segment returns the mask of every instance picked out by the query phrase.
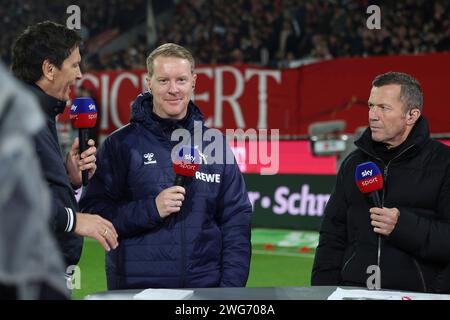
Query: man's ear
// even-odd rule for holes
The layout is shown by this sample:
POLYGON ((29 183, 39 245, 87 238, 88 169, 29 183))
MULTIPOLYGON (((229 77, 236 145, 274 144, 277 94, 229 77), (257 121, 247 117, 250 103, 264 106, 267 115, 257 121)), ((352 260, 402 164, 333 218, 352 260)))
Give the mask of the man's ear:
POLYGON ((410 125, 414 125, 418 119, 421 115, 421 111, 417 108, 411 108, 407 113, 407 124, 410 125))
POLYGON ((197 74, 193 74, 192 89, 195 90, 195 87, 197 78, 197 74))
POLYGON ((42 63, 42 73, 44 78, 51 81, 54 79, 55 69, 56 71, 56 66, 53 64, 47 59, 42 63))
POLYGON ((147 88, 150 93, 151 93, 151 79, 148 75, 146 78, 147 88))

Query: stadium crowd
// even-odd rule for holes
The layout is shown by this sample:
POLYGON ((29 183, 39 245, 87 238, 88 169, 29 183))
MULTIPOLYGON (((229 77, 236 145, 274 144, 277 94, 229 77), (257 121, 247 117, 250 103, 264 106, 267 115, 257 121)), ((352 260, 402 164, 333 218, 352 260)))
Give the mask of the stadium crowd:
POLYGON ((146 7, 146 0, 112 0, 107 2, 87 0, 64 0, 53 2, 42 0, 16 0, 14 1, 4 1, 0 7, 0 27, 3 31, 0 37, 0 57, 8 65, 11 61, 11 49, 14 39, 28 26, 46 20, 50 20, 65 25, 70 13, 67 13, 67 8, 72 5, 79 5, 81 12, 81 31, 83 39, 87 42, 102 33, 111 30, 117 30, 117 33, 123 32, 136 25, 145 22, 146 16, 146 10, 141 9, 146 7))
MULTIPOLYGON (((291 61, 305 58, 321 60, 342 57, 424 53, 450 50, 450 2, 446 0, 434 0, 376 1, 381 9, 381 29, 369 30, 365 24, 368 17, 367 8, 374 1, 362 0, 329 0, 325 1, 295 0, 236 0, 232 1, 218 0, 182 0, 164 8, 170 13, 156 16, 157 41, 149 46, 145 33, 132 40, 126 48, 107 55, 92 54, 86 57, 85 70, 112 70, 144 68, 146 55, 158 45, 167 42, 179 43, 192 51, 199 64, 235 64, 244 63, 269 66, 282 66, 291 61)), ((143 0, 114 0, 105 5, 95 1, 83 0, 76 2, 82 9, 83 35, 87 42, 102 32, 118 30, 118 34, 138 24, 145 24, 147 2, 143 0)), ((48 18, 64 24, 67 15, 64 10, 74 1, 66 0, 51 3, 40 1, 20 0, 4 4, 0 10, 2 30, 11 30, 2 34, 0 49, 2 59, 9 63, 9 49, 16 32, 20 32, 25 26, 48 18)), ((156 6, 159 1, 152 1, 156 6)))

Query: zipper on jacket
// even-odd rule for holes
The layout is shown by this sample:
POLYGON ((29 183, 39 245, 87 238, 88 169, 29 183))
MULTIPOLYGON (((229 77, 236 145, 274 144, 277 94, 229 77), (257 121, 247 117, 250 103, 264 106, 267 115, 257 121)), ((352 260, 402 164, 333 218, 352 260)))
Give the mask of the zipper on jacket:
MULTIPOLYGON (((384 207, 385 192, 386 190, 385 185, 387 180, 388 174, 388 169, 391 162, 395 160, 401 156, 403 154, 410 149, 416 145, 414 144, 413 144, 407 148, 388 162, 386 166, 383 160, 375 155, 360 147, 360 151, 361 150, 370 156, 381 162, 384 166, 383 173, 383 189, 382 193, 381 206, 384 207)), ((381 269, 381 252, 382 238, 380 234, 378 234, 378 238, 377 259, 377 265, 379 269, 380 271, 381 269)), ((419 267, 419 273, 422 278, 422 282, 424 286, 426 286, 425 285, 422 273, 419 267)), ((416 261, 416 266, 418 266, 416 260, 414 259, 415 263, 416 261)))
POLYGON ((419 264, 418 263, 416 259, 413 259, 415 265, 418 271, 420 278, 420 279, 424 292, 427 292, 427 289, 423 274, 419 264))
MULTIPOLYGON (((396 160, 398 158, 403 154, 410 149, 416 145, 414 144, 413 144, 404 150, 402 152, 392 159, 391 159, 387 165, 384 170, 384 181, 388 180, 387 179, 388 173, 388 168, 392 161, 396 160)), ((414 263, 418 271, 420 279, 424 292, 426 292, 426 286, 425 279, 424 279, 422 271, 416 259, 414 257, 413 259, 414 263)), ((385 188, 383 188, 382 203, 384 205, 385 188)))
POLYGON ((345 269, 351 260, 355 257, 356 253, 356 249, 352 254, 347 260, 344 264, 342 268, 341 273, 343 273, 345 269))
POLYGON ((185 232, 185 221, 184 217, 180 216, 184 213, 182 207, 179 213, 179 217, 181 218, 181 287, 184 288, 185 286, 185 277, 186 261, 186 257, 185 232))
MULTIPOLYGON (((377 264, 379 268, 380 270, 381 268, 380 264, 381 262, 381 252, 382 238, 380 234, 378 234, 378 241, 377 260, 377 264)), ((383 184, 387 181, 388 173, 388 167, 390 163, 390 161, 388 164, 384 166, 383 175, 383 184)), ((385 193, 386 188, 384 186, 382 192, 381 206, 383 209, 384 205, 385 193)))
MULTIPOLYGON (((385 186, 387 180, 388 174, 388 169, 391 163, 403 154, 414 146, 416 145, 414 144, 413 144, 404 150, 399 154, 388 162, 388 164, 384 166, 383 174, 383 187, 381 203, 382 207, 384 207, 384 202, 386 189, 385 186)), ((381 161, 383 164, 384 165, 384 163, 385 162, 381 161)), ((381 160, 380 158, 379 160, 381 160)))
MULTIPOLYGON (((385 188, 384 185, 387 177, 388 169, 388 168, 390 161, 386 166, 383 160, 375 155, 360 147, 360 151, 361 150, 371 157, 372 157, 382 163, 384 167, 383 170, 383 187, 381 203, 381 207, 385 206, 384 205, 385 188)), ((377 266, 380 271, 381 269, 381 265, 380 267, 381 261, 381 243, 382 239, 380 234, 378 234, 377 238, 377 266)))

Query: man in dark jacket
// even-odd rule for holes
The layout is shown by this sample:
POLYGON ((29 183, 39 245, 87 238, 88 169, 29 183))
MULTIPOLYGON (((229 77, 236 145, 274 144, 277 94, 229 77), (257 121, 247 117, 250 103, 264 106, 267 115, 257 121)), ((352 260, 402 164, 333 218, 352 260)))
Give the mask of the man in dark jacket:
POLYGON ((76 265, 80 259, 82 247, 82 236, 88 236, 97 239, 107 251, 117 246, 117 234, 111 223, 97 215, 87 214, 79 212, 74 190, 81 186, 81 170, 89 170, 89 177, 93 175, 96 169, 96 163, 94 141, 89 141, 89 148, 80 155, 78 138, 75 140, 67 157, 63 159, 57 135, 55 119, 57 115, 63 112, 71 90, 77 79, 81 79, 79 43, 81 39, 76 32, 60 25, 47 21, 29 27, 18 37, 13 46, 12 69, 15 76, 29 85, 32 92, 37 96, 46 117, 46 127, 36 135, 35 142, 38 156, 44 174, 52 193, 52 216, 51 225, 63 254, 66 266, 76 265))
POLYGON ((345 159, 339 171, 335 188, 326 207, 312 273, 311 285, 348 285, 364 287, 429 292, 448 291, 449 287, 439 282, 445 281, 444 268, 450 261, 450 148, 430 138, 428 124, 422 113, 422 90, 417 80, 404 73, 390 72, 374 78, 369 99, 369 127, 355 143, 358 148, 345 159), (360 192, 354 180, 357 165, 372 160, 383 172, 384 185, 381 194, 382 209, 375 206, 368 197, 360 192))
MULTIPOLYGON (((232 164, 202 162, 195 176, 183 186, 174 186, 175 174, 172 168, 171 152, 176 143, 171 137, 177 128, 195 137, 194 130, 207 130, 201 112, 190 99, 195 86, 194 59, 187 49, 175 44, 165 44, 154 50, 147 59, 149 92, 139 95, 133 105, 130 123, 107 138, 98 153, 98 169, 80 202, 82 209, 100 212, 113 223, 119 234, 121 246, 107 254, 106 262, 108 289, 179 287, 218 287, 245 286, 248 276, 251 251, 250 236, 251 208, 242 174, 233 157, 232 164)), ((219 136, 225 150, 229 151, 224 136, 219 136)), ((207 141, 200 141, 204 149, 207 141)))

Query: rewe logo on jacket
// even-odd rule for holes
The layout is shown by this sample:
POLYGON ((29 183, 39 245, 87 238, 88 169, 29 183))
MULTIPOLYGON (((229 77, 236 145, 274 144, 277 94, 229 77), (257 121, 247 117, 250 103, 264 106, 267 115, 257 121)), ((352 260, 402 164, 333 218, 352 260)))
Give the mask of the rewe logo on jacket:
POLYGON ((195 173, 195 177, 198 181, 199 180, 206 182, 210 182, 219 183, 221 182, 220 177, 221 177, 220 174, 211 174, 203 173, 198 171, 195 173))

